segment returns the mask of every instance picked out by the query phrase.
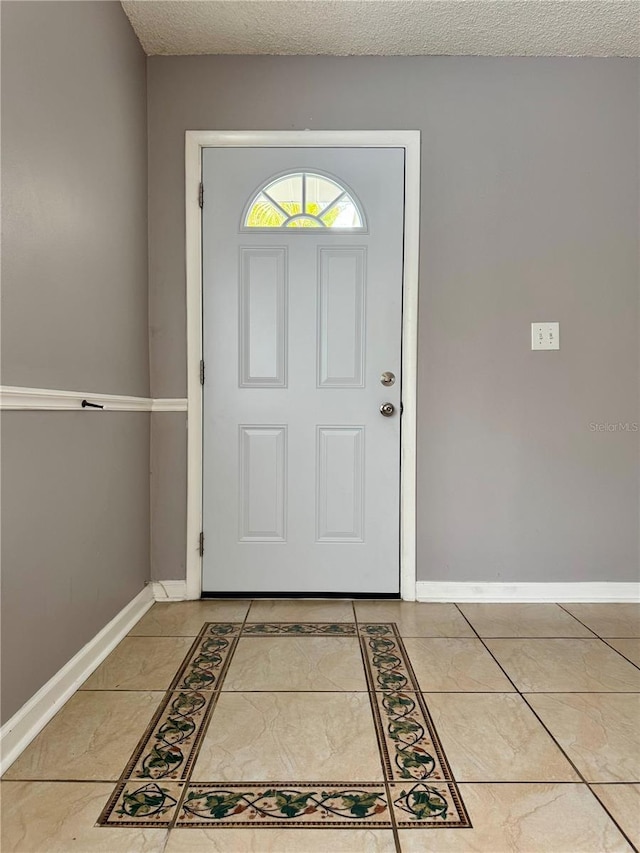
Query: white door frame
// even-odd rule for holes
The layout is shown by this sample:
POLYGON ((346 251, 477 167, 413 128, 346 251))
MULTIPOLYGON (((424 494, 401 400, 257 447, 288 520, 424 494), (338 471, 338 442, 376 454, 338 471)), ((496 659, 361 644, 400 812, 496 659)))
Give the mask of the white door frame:
MULTIPOLYGON (((199 550, 200 535, 202 528, 203 442, 203 390, 200 380, 200 362, 202 355, 202 251, 201 239, 202 211, 198 201, 202 173, 202 149, 208 147, 386 147, 405 148, 405 200, 402 343, 402 401, 400 515, 400 593, 403 600, 416 600, 416 437, 420 180, 420 131, 307 131, 185 131, 187 370, 187 540, 186 573, 187 599, 200 598, 202 587, 202 560, 199 550)), ((208 383, 213 382, 214 370, 208 364, 208 383)))

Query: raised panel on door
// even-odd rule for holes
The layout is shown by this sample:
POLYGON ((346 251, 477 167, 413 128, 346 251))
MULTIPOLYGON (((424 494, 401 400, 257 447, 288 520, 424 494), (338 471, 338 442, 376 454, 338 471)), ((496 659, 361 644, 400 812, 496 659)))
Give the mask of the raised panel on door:
POLYGON ((362 247, 332 248, 319 247, 318 256, 318 386, 323 388, 342 387, 360 388, 364 386, 365 364, 365 281, 366 249, 362 247))
POLYGON ((286 473, 287 463, 287 428, 267 426, 241 426, 239 430, 239 542, 286 542, 286 514, 287 492, 286 473))
POLYGON ((317 542, 364 542, 364 427, 339 427, 319 426, 317 430, 317 542))
POLYGON ((240 251, 239 346, 239 385, 245 388, 270 386, 283 388, 287 383, 287 249, 283 248, 242 247, 240 251))

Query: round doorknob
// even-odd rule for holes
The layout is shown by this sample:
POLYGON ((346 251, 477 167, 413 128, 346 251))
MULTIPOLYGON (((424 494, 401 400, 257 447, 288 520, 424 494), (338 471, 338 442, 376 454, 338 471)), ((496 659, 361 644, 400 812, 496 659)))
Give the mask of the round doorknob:
POLYGON ((380 407, 380 411, 383 416, 387 417, 391 417, 395 412, 395 406, 389 402, 384 402, 380 407))

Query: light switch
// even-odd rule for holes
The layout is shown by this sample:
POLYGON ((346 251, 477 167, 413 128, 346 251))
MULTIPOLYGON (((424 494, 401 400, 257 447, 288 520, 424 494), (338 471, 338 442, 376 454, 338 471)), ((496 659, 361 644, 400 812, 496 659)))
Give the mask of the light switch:
POLYGON ((559 350, 559 322, 537 322, 531 324, 531 350, 559 350))

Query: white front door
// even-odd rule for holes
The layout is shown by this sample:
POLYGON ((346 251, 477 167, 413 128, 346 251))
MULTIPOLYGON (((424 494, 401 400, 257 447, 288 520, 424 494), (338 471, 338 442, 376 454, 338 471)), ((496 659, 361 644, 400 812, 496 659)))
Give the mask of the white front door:
POLYGON ((203 153, 203 354, 204 358, 203 589, 204 593, 399 594, 401 346, 405 151, 399 148, 206 148, 203 153), (394 409, 388 417, 380 411, 386 402, 394 409))

